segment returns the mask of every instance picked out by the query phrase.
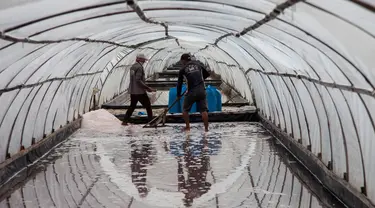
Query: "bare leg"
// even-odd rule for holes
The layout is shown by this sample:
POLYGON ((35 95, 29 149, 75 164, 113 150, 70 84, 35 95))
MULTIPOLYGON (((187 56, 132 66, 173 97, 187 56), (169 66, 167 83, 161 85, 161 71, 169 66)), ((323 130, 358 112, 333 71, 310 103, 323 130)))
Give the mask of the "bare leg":
POLYGON ((190 130, 189 115, 190 114, 186 111, 184 111, 183 114, 183 116, 186 126, 185 130, 188 131, 190 130))
POLYGON ((208 114, 206 110, 205 112, 203 112, 201 113, 203 122, 204 122, 205 130, 207 133, 208 131, 208 114))

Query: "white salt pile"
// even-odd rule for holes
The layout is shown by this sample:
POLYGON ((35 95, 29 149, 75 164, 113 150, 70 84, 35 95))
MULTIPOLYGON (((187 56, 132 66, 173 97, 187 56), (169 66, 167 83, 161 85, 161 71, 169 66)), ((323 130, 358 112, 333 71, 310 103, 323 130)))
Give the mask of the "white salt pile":
POLYGON ((84 130, 89 130, 99 132, 114 133, 118 132, 123 131, 123 126, 121 125, 121 121, 118 119, 113 115, 107 111, 102 109, 97 110, 89 112, 83 115, 82 126, 81 128, 84 130))

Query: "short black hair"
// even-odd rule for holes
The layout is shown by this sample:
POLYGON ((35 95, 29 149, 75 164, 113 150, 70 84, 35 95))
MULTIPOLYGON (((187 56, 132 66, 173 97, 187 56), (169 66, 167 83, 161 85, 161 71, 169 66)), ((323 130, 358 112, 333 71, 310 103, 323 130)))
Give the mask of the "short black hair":
POLYGON ((190 61, 191 59, 191 58, 190 54, 189 54, 186 53, 182 55, 180 60, 190 61))

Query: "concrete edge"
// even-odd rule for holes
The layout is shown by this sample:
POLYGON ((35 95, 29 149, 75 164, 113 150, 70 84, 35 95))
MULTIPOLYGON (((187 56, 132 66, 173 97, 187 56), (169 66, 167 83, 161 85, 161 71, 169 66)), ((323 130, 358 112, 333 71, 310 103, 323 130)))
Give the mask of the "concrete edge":
POLYGON ((0 196, 4 195, 7 192, 19 183, 26 179, 28 175, 29 166, 31 166, 42 157, 56 146, 65 140, 77 130, 81 127, 82 118, 79 118, 74 121, 66 125, 35 144, 24 150, 18 153, 0 164, 0 196), (13 177, 16 175, 17 173, 17 177, 13 177))
POLYGON ((261 123, 270 133, 274 135, 277 140, 304 166, 305 166, 308 171, 326 188, 340 200, 349 207, 356 208, 375 208, 375 205, 364 195, 358 191, 350 184, 346 181, 340 178, 326 167, 316 156, 301 144, 284 132, 274 124, 270 121, 258 114, 261 123))

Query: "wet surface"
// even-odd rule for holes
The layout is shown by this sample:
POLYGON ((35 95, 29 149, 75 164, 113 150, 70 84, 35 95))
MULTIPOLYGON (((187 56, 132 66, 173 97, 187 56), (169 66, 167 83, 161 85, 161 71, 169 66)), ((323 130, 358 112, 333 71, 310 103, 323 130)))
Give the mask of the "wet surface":
POLYGON ((139 126, 123 127, 122 131, 110 132, 97 132, 93 129, 81 129, 44 159, 37 165, 39 171, 9 196, 0 201, 0 207, 106 207, 110 208, 115 207, 147 208, 156 207, 298 207, 309 207, 313 208, 326 207, 343 207, 317 183, 311 180, 311 176, 305 174, 294 160, 260 127, 255 124, 245 123, 214 123, 210 125, 210 132, 204 133, 202 125, 193 123, 191 133, 181 132, 183 125, 175 125, 159 129, 143 129, 139 126), (296 171, 300 174, 297 178, 296 171))

